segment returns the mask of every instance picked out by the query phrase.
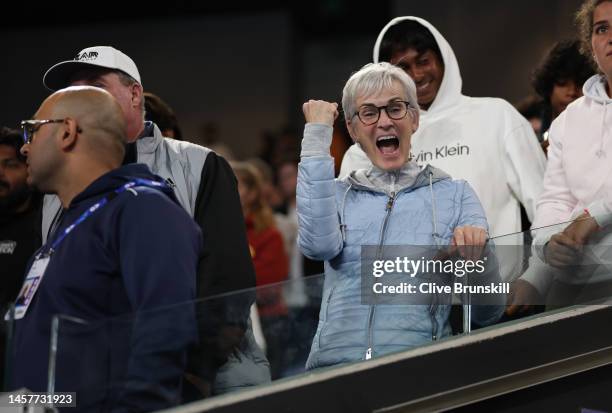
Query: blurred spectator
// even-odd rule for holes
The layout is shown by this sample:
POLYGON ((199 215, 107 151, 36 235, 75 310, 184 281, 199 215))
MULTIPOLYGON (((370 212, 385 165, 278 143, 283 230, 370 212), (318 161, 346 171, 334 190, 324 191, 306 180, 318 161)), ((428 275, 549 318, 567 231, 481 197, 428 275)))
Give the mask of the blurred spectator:
POLYGON ((294 212, 296 204, 297 170, 298 161, 292 158, 285 158, 287 159, 279 160, 277 168, 277 180, 278 186, 283 202, 281 209, 281 211, 287 215, 292 215, 294 212))
MULTIPOLYGON (((31 256, 41 246, 40 227, 40 211, 42 196, 27 184, 27 167, 24 156, 19 152, 24 142, 20 131, 2 127, 0 131, 0 287, 0 317, 4 317, 10 303, 15 300, 25 277, 25 271, 27 263, 31 256)), ((3 384, 5 368, 5 350, 6 336, 5 325, 2 321, 0 325, 0 373, 0 388, 4 388, 3 384)))
POLYGON ((264 134, 262 138, 261 150, 259 157, 273 167, 271 168, 277 169, 280 163, 285 159, 289 158, 298 159, 299 157, 299 132, 290 127, 285 127, 280 133, 268 132, 264 134))
POLYGON ((262 179, 254 166, 245 162, 236 162, 231 164, 238 180, 238 189, 246 224, 250 250, 256 268, 257 285, 262 285, 279 282, 285 280, 288 272, 286 254, 284 250, 282 238, 276 227, 272 210, 264 200, 262 188, 262 179))
POLYGON ((285 343, 287 339, 287 308, 283 295, 283 285, 273 285, 264 287, 268 284, 274 284, 287 280, 288 270, 288 260, 285 251, 283 239, 276 226, 273 213, 263 196, 263 186, 261 176, 253 165, 243 162, 232 163, 233 168, 238 180, 238 188, 246 224, 248 240, 257 278, 257 306, 267 345, 267 355, 270 362, 273 380, 278 377, 282 366, 285 343))
POLYGON ((529 96, 515 105, 518 112, 529 121, 537 137, 539 137, 541 133, 542 123, 542 119, 541 117, 544 106, 544 102, 541 98, 534 96, 529 96))
POLYGON ((276 142, 277 138, 276 134, 271 131, 264 131, 260 138, 260 145, 259 143, 260 150, 258 158, 260 159, 268 165, 273 166, 273 156, 275 149, 274 149, 276 142))
POLYGON ((220 138, 219 137, 219 129, 218 125, 214 122, 206 122, 201 125, 199 133, 199 143, 208 147, 215 144, 219 142, 220 138))
POLYGON ((580 44, 578 40, 565 40, 555 44, 538 67, 534 71, 532 84, 535 91, 544 102, 540 115, 541 121, 541 132, 538 136, 544 150, 548 147, 547 133, 553 120, 572 102, 583 95, 582 87, 585 81, 595 73, 587 57, 582 54, 579 49, 580 44))
POLYGON ((291 362, 286 363, 285 370, 280 374, 289 375, 302 371, 310 351, 310 344, 317 328, 319 311, 321 303, 320 296, 322 290, 321 279, 307 277, 322 274, 324 269, 323 262, 306 257, 302 253, 298 244, 298 220, 296 208, 297 166, 298 160, 289 156, 278 162, 277 180, 282 199, 282 204, 276 215, 278 226, 286 240, 289 257, 289 281, 285 289, 285 299, 289 307, 290 331, 290 340, 287 344, 287 353, 291 362))
MULTIPOLYGON (((296 194, 298 170, 298 160, 292 157, 286 157, 278 162, 277 179, 279 189, 283 199, 283 203, 279 211, 283 213, 288 221, 297 229, 298 221, 296 210, 296 194)), ((303 256, 296 246, 295 254, 291 254, 290 279, 298 279, 305 276, 323 273, 323 265, 322 261, 316 261, 303 256)))
POLYGON ((172 108, 158 96, 149 92, 144 92, 143 94, 145 101, 145 119, 154 123, 158 126, 161 131, 163 136, 174 139, 182 140, 182 134, 175 114, 172 108))
POLYGON ((41 195, 27 184, 27 168, 25 157, 19 152, 24 142, 20 131, 2 127, 0 131, 0 266, 2 273, 0 280, 0 312, 4 315, 5 306, 16 297, 23 280, 25 269, 28 261, 31 256, 41 244, 40 233, 40 217, 41 195))
POLYGON ((217 154, 221 156, 228 161, 232 161, 236 159, 235 155, 231 148, 226 143, 222 142, 219 136, 219 126, 214 122, 206 122, 201 126, 199 134, 193 141, 194 142, 203 145, 212 150, 217 154))
POLYGON ((246 161, 255 167, 258 171, 262 179, 263 186, 262 191, 265 202, 269 205, 272 210, 276 210, 281 207, 283 200, 280 192, 274 183, 275 179, 273 171, 269 164, 259 158, 253 158, 246 161))
MULTIPOLYGON (((296 165, 294 160, 288 160, 281 163, 277 180, 283 182, 285 196, 282 195, 280 190, 270 182, 266 183, 271 178, 272 170, 265 162, 259 159, 249 160, 264 176, 264 193, 269 193, 269 197, 275 200, 276 208, 274 215, 277 227, 283 237, 285 247, 289 260, 289 282, 285 289, 285 300, 291 309, 302 308, 308 303, 308 295, 306 283, 302 278, 306 275, 320 274, 323 270, 322 263, 311 260, 303 256, 297 244, 297 233, 298 229, 297 216, 295 212, 295 179, 296 165)), ((318 301, 313 304, 318 306, 318 301)))

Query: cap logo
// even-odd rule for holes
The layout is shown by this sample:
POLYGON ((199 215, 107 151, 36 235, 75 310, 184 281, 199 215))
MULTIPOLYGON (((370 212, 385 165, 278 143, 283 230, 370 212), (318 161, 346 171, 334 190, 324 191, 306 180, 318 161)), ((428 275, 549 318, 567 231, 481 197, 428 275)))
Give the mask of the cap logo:
POLYGON ((75 59, 73 59, 77 61, 88 60, 95 60, 98 56, 98 52, 94 51, 90 51, 88 52, 84 52, 76 55, 75 59))

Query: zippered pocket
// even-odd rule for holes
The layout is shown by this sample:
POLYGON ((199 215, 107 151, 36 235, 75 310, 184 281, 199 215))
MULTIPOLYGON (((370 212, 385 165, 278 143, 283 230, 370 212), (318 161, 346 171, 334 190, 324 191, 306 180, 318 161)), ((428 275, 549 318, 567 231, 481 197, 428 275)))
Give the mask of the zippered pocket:
POLYGON ((326 303, 324 325, 321 330, 319 336, 319 348, 321 348, 321 339, 323 336, 329 325, 328 316, 329 318, 329 307, 332 297, 337 286, 337 284, 331 288, 331 289, 326 301, 326 303))

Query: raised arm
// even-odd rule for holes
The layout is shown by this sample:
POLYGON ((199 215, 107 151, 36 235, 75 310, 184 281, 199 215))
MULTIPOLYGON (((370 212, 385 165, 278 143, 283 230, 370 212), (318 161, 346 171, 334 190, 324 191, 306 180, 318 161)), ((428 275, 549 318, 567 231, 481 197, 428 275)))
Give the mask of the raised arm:
POLYGON ((301 152, 301 159, 298 169, 297 198, 298 228, 298 241, 300 248, 304 255, 312 259, 321 260, 328 260, 339 254, 342 249, 343 245, 337 206, 335 197, 336 185, 334 177, 334 163, 329 151, 332 139, 333 123, 338 114, 337 109, 337 104, 312 100, 303 104, 303 109, 306 120, 301 152))

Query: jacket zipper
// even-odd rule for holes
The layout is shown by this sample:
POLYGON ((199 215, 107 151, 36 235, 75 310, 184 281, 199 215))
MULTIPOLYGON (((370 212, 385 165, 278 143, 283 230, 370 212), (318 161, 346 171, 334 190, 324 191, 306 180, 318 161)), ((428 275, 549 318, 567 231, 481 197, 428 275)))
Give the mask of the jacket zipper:
MULTIPOLYGON (((391 195, 388 200, 385 207, 386 213, 381 232, 380 240, 377 253, 377 258, 381 260, 386 231, 388 223, 389 218, 395 201, 396 196, 396 192, 391 192, 391 195)), ((372 358, 373 344, 373 335, 372 326, 375 310, 375 306, 371 305, 369 310, 368 327, 368 347, 365 354, 365 360, 368 360, 372 358)))
POLYGON ((375 308, 375 306, 371 305, 369 311, 368 332, 368 347, 365 354, 365 360, 367 360, 371 359, 372 355, 373 339, 372 334, 372 330, 371 328, 373 320, 375 308))
POLYGON ((430 306, 430 314, 432 326, 432 341, 436 341, 437 337, 438 323, 436 318, 435 315, 437 308, 437 306, 435 300, 436 296, 434 295, 432 300, 433 300, 431 305, 430 306))

